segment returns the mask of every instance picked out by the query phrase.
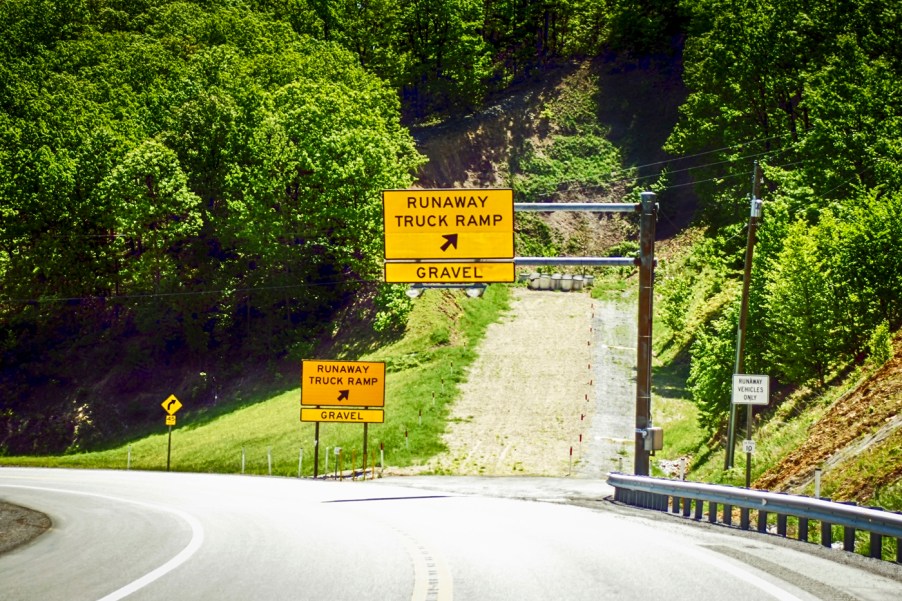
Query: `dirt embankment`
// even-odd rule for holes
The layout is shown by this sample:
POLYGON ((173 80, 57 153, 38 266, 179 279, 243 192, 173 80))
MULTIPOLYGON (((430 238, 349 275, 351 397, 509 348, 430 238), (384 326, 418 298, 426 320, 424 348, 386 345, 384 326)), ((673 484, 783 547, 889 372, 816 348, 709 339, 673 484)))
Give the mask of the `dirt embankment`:
MULTIPOLYGON (((753 486, 771 490, 793 491, 805 486, 812 480, 815 468, 822 468, 825 474, 846 462, 862 458, 882 445, 894 446, 897 456, 902 454, 902 356, 898 343, 895 356, 863 383, 836 401, 822 418, 811 427, 806 441, 758 479, 753 486)), ((854 471, 833 494, 837 500, 855 500, 866 503, 879 488, 893 483, 902 478, 902 460, 880 469, 854 471)))

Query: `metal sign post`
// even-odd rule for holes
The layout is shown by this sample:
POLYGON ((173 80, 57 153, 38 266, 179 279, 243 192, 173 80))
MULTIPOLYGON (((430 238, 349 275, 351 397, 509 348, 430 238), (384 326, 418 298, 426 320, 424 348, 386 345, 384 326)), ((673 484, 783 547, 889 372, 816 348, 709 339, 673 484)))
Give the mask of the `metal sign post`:
POLYGON ((637 367, 635 471, 635 475, 649 475, 649 452, 644 440, 652 424, 651 411, 652 324, 653 320, 654 254, 656 211, 655 193, 651 192, 642 192, 641 197, 639 280, 637 367))
POLYGON ((169 472, 170 470, 171 451, 172 431, 172 427, 171 424, 168 428, 168 437, 167 458, 167 462, 166 471, 169 472))
POLYGON ((746 454, 746 488, 750 488, 751 478, 751 469, 752 457, 755 447, 752 437, 753 422, 752 417, 752 405, 768 405, 770 393, 769 376, 765 375, 733 374, 732 383, 732 395, 731 412, 735 414, 738 405, 746 405, 747 409, 746 420, 746 438, 743 442, 743 449, 746 454))
POLYGON ((318 476, 319 460, 319 452, 320 430, 320 423, 316 421, 315 425, 314 444, 314 456, 313 463, 314 461, 313 477, 315 480, 318 476))
POLYGON ((171 461, 171 452, 172 430, 176 423, 176 414, 182 406, 181 402, 172 393, 161 405, 166 413, 165 423, 168 427, 168 436, 167 455, 166 472, 170 471, 171 461))

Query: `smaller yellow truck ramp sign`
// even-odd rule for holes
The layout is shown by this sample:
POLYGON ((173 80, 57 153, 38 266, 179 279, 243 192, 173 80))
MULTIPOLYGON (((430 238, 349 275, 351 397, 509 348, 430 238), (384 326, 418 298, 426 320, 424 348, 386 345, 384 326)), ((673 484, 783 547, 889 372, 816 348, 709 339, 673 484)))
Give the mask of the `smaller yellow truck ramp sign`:
POLYGON ((385 398, 385 362, 375 362, 316 360, 303 360, 301 380, 301 404, 309 406, 353 407, 383 407, 385 398))

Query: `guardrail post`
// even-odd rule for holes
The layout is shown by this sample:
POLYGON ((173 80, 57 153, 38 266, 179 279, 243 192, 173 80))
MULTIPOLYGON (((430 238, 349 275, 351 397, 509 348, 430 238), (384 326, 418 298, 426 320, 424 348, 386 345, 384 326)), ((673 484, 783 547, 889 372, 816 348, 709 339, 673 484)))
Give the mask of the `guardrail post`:
MULTIPOLYGON (((846 525, 843 526, 843 547, 845 551, 854 552, 855 548, 855 535, 856 531, 854 527, 846 525)), ((844 504, 854 506, 858 505, 854 502, 844 502, 844 504)))
POLYGON ((828 522, 821 520, 821 545, 825 547, 832 547, 832 525, 828 522))
POLYGON ((763 510, 759 510, 757 520, 757 528, 758 532, 763 533, 767 533, 767 521, 768 513, 763 510))
POLYGON ((740 528, 743 530, 748 530, 750 523, 750 509, 743 507, 740 510, 740 528))
MULTIPOLYGON (((685 517, 689 517, 691 513, 691 509, 692 499, 684 496, 683 501, 683 508, 682 515, 685 517)), ((698 503, 697 499, 695 503, 698 503)))
POLYGON ((681 498, 675 496, 672 498, 671 511, 674 514, 678 514, 680 511, 681 498))
POLYGON ((700 499, 696 499, 694 518, 697 522, 702 520, 703 513, 704 501, 700 499))
POLYGON ((718 507, 717 503, 712 501, 713 502, 709 502, 708 515, 708 521, 711 523, 717 523, 717 509, 718 507))
POLYGON ((809 542, 809 519, 806 517, 798 517, 798 540, 804 542, 809 542))
POLYGON ((787 516, 784 514, 777 514, 777 532, 779 536, 783 537, 787 537, 787 516))
POLYGON ((728 504, 723 504, 723 523, 728 526, 732 526, 732 506, 728 504))
POLYGON ((855 548, 855 544, 856 528, 849 526, 844 527, 843 547, 845 551, 854 552, 855 548))
POLYGON ((883 538, 881 534, 872 532, 871 531, 869 539, 869 557, 878 559, 882 559, 882 554, 883 538))
POLYGON ((896 563, 902 564, 902 538, 896 538, 896 563))

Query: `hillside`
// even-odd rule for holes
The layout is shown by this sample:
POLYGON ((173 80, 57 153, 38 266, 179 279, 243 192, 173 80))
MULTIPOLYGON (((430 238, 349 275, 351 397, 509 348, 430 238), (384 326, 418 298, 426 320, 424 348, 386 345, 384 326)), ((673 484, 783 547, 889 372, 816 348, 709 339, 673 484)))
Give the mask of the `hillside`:
MULTIPOLYGON (((902 404, 902 360, 897 343, 897 355, 883 367, 858 382, 851 375, 819 394, 803 388, 777 409, 758 417, 756 438, 769 439, 758 446, 763 452, 754 458, 756 472, 764 472, 753 484, 764 489, 812 493, 814 467, 823 468, 823 494, 840 499, 902 507, 902 418, 898 417, 902 404)), ((513 95, 500 99, 492 109, 459 121, 413 130, 419 149, 431 159, 421 169, 419 183, 423 187, 502 186, 509 176, 508 167, 518 147, 528 140, 538 143, 550 134, 540 116, 543 106, 568 86, 590 75, 599 76, 601 110, 612 139, 627 146, 626 156, 639 165, 661 159, 660 147, 670 128, 681 93, 667 68, 617 65, 598 61, 590 64, 574 64, 513 95), (649 89, 668 90, 654 99, 664 105, 655 118, 650 118, 661 106, 645 101, 649 89), (628 106, 633 114, 618 113, 628 106), (646 93, 635 93, 644 85, 646 93)), ((678 412, 681 430, 686 427, 683 412, 671 403, 687 403, 684 389, 687 373, 685 352, 672 358, 673 363, 657 365, 656 403, 661 409, 665 431, 674 426, 666 421, 678 412)), ((695 200, 680 187, 662 193, 659 241, 668 256, 686 251, 679 240, 669 244, 671 236, 682 231, 692 215, 695 200)), ((624 240, 624 232, 611 227, 610 221, 594 222, 591 237, 597 245, 589 251, 610 247, 624 240)), ((691 467, 699 452, 685 454, 665 449, 655 463, 661 474, 677 475, 673 462, 683 456, 691 467)), ((470 388, 504 387, 503 382, 479 380, 481 371, 471 372, 470 388)), ((462 436, 472 411, 462 410, 464 423, 451 424, 452 437, 462 436)), ((548 224, 564 238, 575 229, 571 225, 550 220, 548 224)), ((483 444, 475 433, 472 439, 453 440, 451 444, 461 449, 483 444)), ((704 452, 708 464, 722 463, 723 450, 715 448, 704 452)), ((446 458, 433 463, 439 470, 462 469, 462 464, 446 458)), ((707 446, 702 432, 693 424, 696 450, 707 446)), ((744 456, 739 455, 737 468, 744 467, 744 456)), ((728 480, 733 476, 720 473, 715 477, 728 480)), ((605 197, 573 199, 606 201, 605 197)))
POLYGON ((833 402, 815 398, 809 401, 799 400, 792 410, 788 407, 777 414, 769 430, 779 431, 783 419, 791 419, 792 413, 815 412, 821 415, 809 428, 804 441, 774 464, 754 483, 756 487, 772 490, 813 493, 814 469, 822 469, 823 494, 834 499, 897 507, 902 499, 902 351, 902 345, 897 341, 893 358, 873 373, 860 380, 833 402))
MULTIPOLYGON (((634 60, 613 56, 603 56, 593 60, 575 61, 544 70, 534 79, 517 85, 490 100, 486 109, 470 115, 411 129, 418 150, 428 158, 418 172, 417 185, 424 188, 483 187, 510 187, 519 161, 530 148, 544 148, 561 132, 560 115, 587 96, 592 105, 595 120, 622 156, 624 168, 637 167, 635 175, 648 184, 663 171, 660 162, 670 157, 662 148, 677 118, 678 108, 686 93, 680 79, 680 64, 672 58, 634 60)), ((667 180, 674 186, 658 195, 662 218, 659 227, 659 236, 670 236, 689 224, 694 216, 696 201, 688 171, 680 171, 667 180)), ((561 183, 556 192, 556 200, 564 202, 620 202, 626 192, 624 187, 578 187, 572 189, 561 183)), ((585 254, 606 249, 622 240, 623 232, 614 230, 602 219, 591 225, 592 233, 586 240, 585 254)), ((572 216, 558 213, 548 219, 563 231, 572 230, 572 216)), ((683 163, 691 167, 691 160, 683 163)))

